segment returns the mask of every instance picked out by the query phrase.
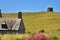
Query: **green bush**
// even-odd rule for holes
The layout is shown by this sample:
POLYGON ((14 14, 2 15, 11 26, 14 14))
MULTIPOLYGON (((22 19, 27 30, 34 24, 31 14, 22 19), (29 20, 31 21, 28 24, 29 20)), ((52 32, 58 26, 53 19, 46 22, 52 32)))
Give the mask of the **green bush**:
POLYGON ((42 33, 46 31, 43 29, 39 31, 38 32, 38 33, 42 33))
POLYGON ((53 40, 58 40, 58 38, 59 37, 55 36, 54 35, 53 40))
POLYGON ((28 34, 31 34, 31 32, 28 32, 28 34))
POLYGON ((23 39, 17 38, 14 40, 21 40, 23 39))

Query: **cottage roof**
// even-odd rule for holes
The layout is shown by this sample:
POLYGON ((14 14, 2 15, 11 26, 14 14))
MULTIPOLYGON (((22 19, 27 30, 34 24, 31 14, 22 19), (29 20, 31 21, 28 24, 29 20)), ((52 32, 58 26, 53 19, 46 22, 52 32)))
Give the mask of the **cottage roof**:
POLYGON ((1 22, 0 20, 0 30, 18 30, 20 25, 21 19, 15 18, 0 18, 1 22), (1 24, 3 23, 6 22, 8 29, 6 29, 2 28, 1 24))

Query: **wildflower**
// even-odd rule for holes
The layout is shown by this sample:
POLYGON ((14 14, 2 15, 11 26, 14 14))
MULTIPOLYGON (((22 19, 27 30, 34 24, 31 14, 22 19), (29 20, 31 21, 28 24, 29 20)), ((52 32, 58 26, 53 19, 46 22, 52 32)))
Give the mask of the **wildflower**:
POLYGON ((51 38, 46 35, 42 33, 38 34, 36 34, 32 36, 29 38, 26 39, 28 40, 51 40, 51 38))

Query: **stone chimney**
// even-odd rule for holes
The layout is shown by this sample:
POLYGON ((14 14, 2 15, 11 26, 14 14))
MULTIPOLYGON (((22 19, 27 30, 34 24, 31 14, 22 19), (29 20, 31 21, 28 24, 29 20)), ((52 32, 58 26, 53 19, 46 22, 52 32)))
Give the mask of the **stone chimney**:
POLYGON ((0 17, 2 17, 1 8, 0 10, 0 17))
POLYGON ((49 12, 53 12, 53 7, 50 7, 46 10, 49 12))
POLYGON ((22 16, 22 12, 18 12, 18 19, 21 19, 19 28, 18 32, 19 30, 19 33, 25 33, 25 27, 22 16))
POLYGON ((18 12, 18 19, 22 19, 22 12, 18 12))

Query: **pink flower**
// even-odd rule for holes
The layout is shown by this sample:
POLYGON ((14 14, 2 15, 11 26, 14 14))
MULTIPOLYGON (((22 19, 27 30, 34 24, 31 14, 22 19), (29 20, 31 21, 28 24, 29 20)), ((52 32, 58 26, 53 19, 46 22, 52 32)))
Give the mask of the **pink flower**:
POLYGON ((41 33, 42 34, 36 34, 32 36, 29 38, 27 39, 30 40, 51 40, 51 38, 46 35, 41 33))

